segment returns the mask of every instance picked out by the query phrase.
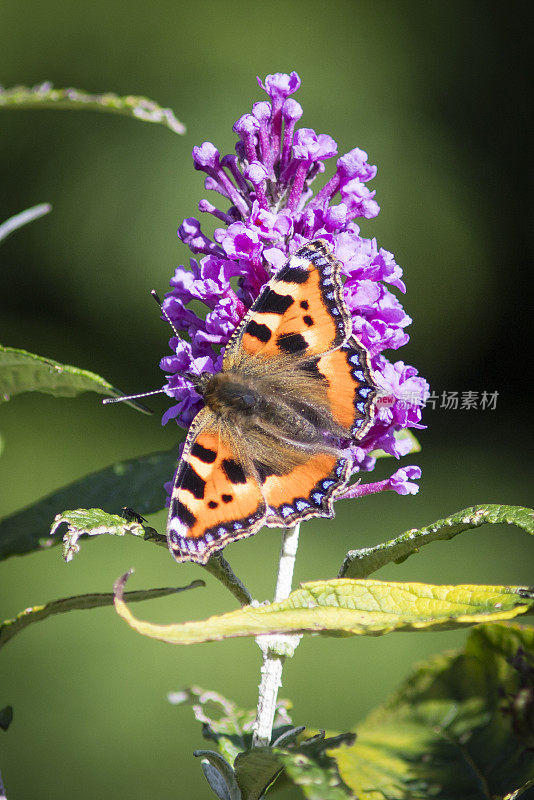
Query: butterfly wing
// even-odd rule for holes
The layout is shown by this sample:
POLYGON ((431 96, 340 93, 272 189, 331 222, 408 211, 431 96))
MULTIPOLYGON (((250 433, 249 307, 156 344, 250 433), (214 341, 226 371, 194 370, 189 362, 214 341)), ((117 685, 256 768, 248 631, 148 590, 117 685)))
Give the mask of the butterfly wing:
POLYGON ((265 523, 266 505, 259 485, 255 477, 246 475, 230 441, 223 440, 216 416, 207 408, 203 408, 196 417, 191 426, 177 471, 170 503, 167 532, 169 548, 177 561, 192 561, 205 564, 212 553, 223 548, 229 542, 252 535, 265 523))
POLYGON ((330 453, 315 453, 303 464, 297 466, 284 475, 271 474, 264 477, 262 484, 262 492, 268 506, 266 520, 267 526, 288 527, 309 517, 315 516, 334 517, 333 499, 339 487, 343 486, 349 477, 351 464, 350 458, 339 458, 330 453))
POLYGON ((374 400, 378 389, 371 373, 369 353, 351 336, 340 348, 323 355, 316 360, 317 374, 327 380, 327 392, 329 407, 333 417, 338 424, 349 431, 352 439, 361 439, 370 427, 374 417, 374 400))
POLYGON ((306 357, 320 354, 342 345, 349 338, 352 329, 350 315, 343 300, 343 289, 340 277, 340 263, 332 254, 323 240, 317 240, 300 248, 266 285, 231 338, 225 350, 223 368, 231 366, 242 350, 246 355, 260 355, 266 357, 286 354, 306 357))

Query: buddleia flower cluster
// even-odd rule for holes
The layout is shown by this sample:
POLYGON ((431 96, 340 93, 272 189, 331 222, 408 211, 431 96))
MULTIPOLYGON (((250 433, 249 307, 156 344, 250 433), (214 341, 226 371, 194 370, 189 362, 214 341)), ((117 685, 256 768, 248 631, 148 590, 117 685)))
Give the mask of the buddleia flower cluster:
MULTIPOLYGON (((210 141, 193 148, 194 168, 205 173, 204 188, 219 195, 220 208, 203 198, 198 204, 199 211, 218 220, 212 239, 203 232, 199 219, 190 216, 181 223, 177 234, 193 255, 188 266, 179 266, 170 282, 171 288, 162 305, 177 330, 187 335, 187 340, 175 336, 169 341, 172 354, 162 358, 161 367, 168 375, 164 391, 176 402, 163 415, 163 425, 172 419, 186 429, 204 403, 186 374, 220 371, 225 345, 264 285, 300 246, 319 237, 327 241, 342 265, 345 302, 352 316, 353 334, 369 352, 380 394, 372 427, 351 451, 355 472, 373 470, 376 460, 371 454, 378 449, 398 458, 410 451, 411 442, 397 433, 407 428, 421 428, 421 412, 429 387, 414 367, 386 357, 383 351, 396 351, 408 342, 407 326, 412 322, 392 289, 405 293, 402 271, 391 252, 379 247, 375 239, 361 237, 357 219, 373 219, 380 211, 373 191, 368 185, 378 171, 358 147, 339 157, 336 143, 330 135, 296 127, 304 112, 292 95, 301 87, 298 74, 270 74, 259 84, 270 99, 258 102, 232 126, 238 137, 234 154, 222 156, 210 141), (325 172, 325 161, 336 158, 334 173, 315 194, 312 187, 317 176, 325 172), (191 301, 200 301, 207 312, 201 315, 190 307, 191 301)), ((403 467, 385 481, 351 487, 351 496, 390 488, 400 494, 416 493, 418 486, 412 481, 420 476, 419 467, 403 467)))

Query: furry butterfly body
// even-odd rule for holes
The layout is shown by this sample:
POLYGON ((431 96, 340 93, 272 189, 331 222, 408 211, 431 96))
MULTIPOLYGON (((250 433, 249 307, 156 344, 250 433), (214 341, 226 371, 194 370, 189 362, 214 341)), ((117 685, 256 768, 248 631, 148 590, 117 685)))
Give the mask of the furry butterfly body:
POLYGON ((206 404, 193 421, 176 475, 169 511, 168 544, 176 560, 206 563, 211 554, 233 541, 254 534, 262 525, 288 527, 309 516, 333 516, 333 499, 350 477, 351 464, 346 445, 362 437, 372 421, 376 388, 371 375, 368 354, 352 336, 351 318, 344 303, 339 264, 324 241, 318 240, 300 248, 268 283, 234 333, 225 349, 222 372, 213 375, 205 373, 193 379, 206 404))

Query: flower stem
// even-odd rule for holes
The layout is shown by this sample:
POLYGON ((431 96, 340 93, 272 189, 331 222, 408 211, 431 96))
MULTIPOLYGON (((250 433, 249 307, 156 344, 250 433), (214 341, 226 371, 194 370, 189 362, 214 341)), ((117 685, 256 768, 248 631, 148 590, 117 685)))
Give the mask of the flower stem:
MULTIPOLYGON (((300 635, 262 635, 255 639, 263 654, 256 720, 254 724, 253 747, 270 746, 278 692, 281 685, 282 670, 286 657, 291 657, 300 640, 300 635)), ((291 591, 294 568, 298 546, 300 523, 294 527, 283 532, 282 539, 276 588, 273 602, 278 602, 287 598, 291 591)))

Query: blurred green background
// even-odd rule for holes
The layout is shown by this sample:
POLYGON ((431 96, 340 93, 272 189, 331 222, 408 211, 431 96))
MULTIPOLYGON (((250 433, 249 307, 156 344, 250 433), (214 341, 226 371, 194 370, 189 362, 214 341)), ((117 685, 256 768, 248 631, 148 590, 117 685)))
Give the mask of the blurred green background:
MULTIPOLYGON (((56 85, 145 95, 173 108, 189 130, 185 137, 129 119, 86 112, 8 111, 0 116, 0 221, 38 202, 52 202, 52 214, 14 234, 2 247, 1 341, 98 372, 127 393, 151 389, 163 383, 157 361, 167 352, 168 331, 147 291, 165 291, 176 263, 187 263, 188 251, 175 237, 176 227, 204 195, 202 176, 191 168, 191 146, 210 139, 224 153, 233 151, 232 123, 262 96, 254 76, 297 69, 304 85, 296 97, 305 109, 301 124, 335 137, 341 154, 358 145, 380 169, 374 183, 382 212, 362 230, 396 255, 408 282, 405 307, 414 320, 411 343, 395 356, 416 365, 435 391, 499 391, 496 411, 427 411, 422 453, 405 461, 423 466, 420 495, 404 498, 391 494, 342 505, 335 522, 312 521, 303 526, 297 580, 334 576, 348 548, 369 545, 477 502, 529 503, 531 477, 523 445, 533 439, 524 371, 531 325, 527 221, 528 3, 283 1, 268 3, 83 0, 4 0, 0 7, 0 80, 5 87, 51 80, 56 85)), ((210 794, 192 750, 204 744, 190 709, 170 707, 165 693, 191 683, 222 692, 247 707, 254 707, 261 655, 252 640, 237 640, 182 649, 141 638, 106 609, 55 617, 20 634, 0 655, 0 705, 14 704, 15 720, 7 733, 0 732, 0 766, 9 798, 201 798, 210 794)), ((1 515, 8 514, 64 484, 115 461, 176 445, 178 429, 159 425, 164 399, 154 399, 155 416, 145 417, 124 406, 103 407, 95 394, 68 401, 26 394, 1 407, 0 428, 5 445, 0 462, 1 515)), ((419 658, 463 643, 466 633, 446 632, 345 640, 307 638, 285 670, 282 696, 293 699, 295 723, 344 731, 387 695, 419 658)), ((195 565, 177 566, 164 551, 136 541, 105 539, 88 543, 68 567, 55 549, 0 564, 1 618, 9 617, 29 605, 74 593, 110 590, 115 577, 135 565, 131 588, 184 584, 201 574, 195 565)), ((494 526, 424 550, 404 564, 383 570, 377 577, 435 582, 532 583, 531 543, 515 529, 494 526)), ((258 599, 271 597, 280 535, 269 530, 225 552, 258 599)), ((136 614, 159 622, 199 618, 235 607, 232 598, 210 578, 205 589, 136 606, 136 614)), ((381 476, 396 467, 390 460, 376 471, 381 476)), ((162 530, 164 514, 151 519, 162 530)))

